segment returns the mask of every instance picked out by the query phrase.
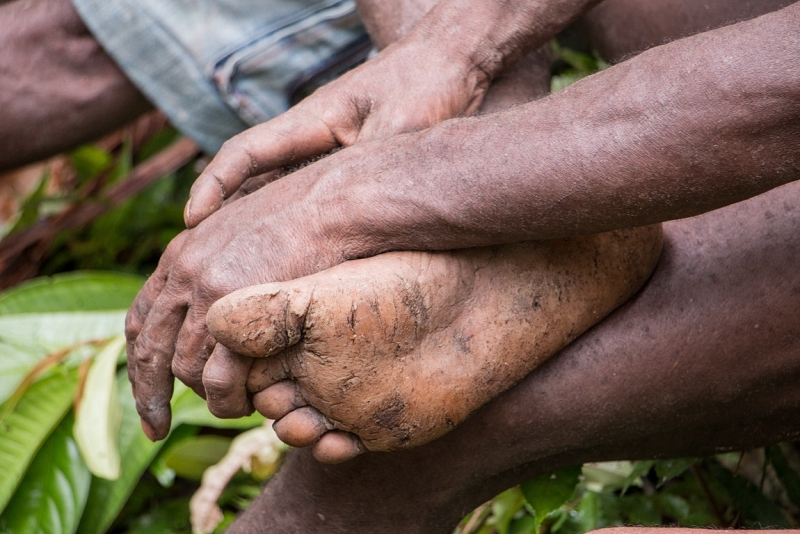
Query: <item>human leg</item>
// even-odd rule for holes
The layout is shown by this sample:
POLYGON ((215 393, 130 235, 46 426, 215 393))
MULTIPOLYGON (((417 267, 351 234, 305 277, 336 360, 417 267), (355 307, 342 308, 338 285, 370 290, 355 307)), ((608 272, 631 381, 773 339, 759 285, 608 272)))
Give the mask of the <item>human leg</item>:
MULTIPOLYGON (((232 351, 255 358, 248 385, 258 411, 278 420, 275 427, 280 437, 295 447, 314 444, 315 455, 322 461, 343 461, 366 449, 387 451, 415 447, 443 435, 490 399, 513 384, 624 301, 645 282, 660 255, 660 228, 656 226, 569 239, 435 253, 401 252, 350 262, 302 279, 245 288, 218 301, 207 314, 211 334, 232 351)), ((217 369, 213 354, 204 378, 217 369)))
POLYGON ((419 448, 388 454, 368 453, 341 465, 327 466, 315 462, 309 450, 293 451, 280 472, 230 532, 448 532, 463 514, 500 491, 548 469, 588 461, 700 455, 767 444, 800 436, 800 357, 800 326, 794 318, 800 316, 800 274, 795 266, 800 258, 800 184, 792 184, 739 204, 695 218, 665 224, 665 250, 652 279, 638 295, 559 354, 445 436, 419 448))
POLYGON ((606 60, 615 63, 658 45, 680 38, 772 12, 795 2, 796 0, 712 0, 700 2, 693 0, 663 0, 655 3, 645 0, 604 0, 581 19, 577 25, 593 46, 606 60))
POLYGON ((12 168, 49 156, 97 137, 122 125, 148 109, 150 105, 116 65, 87 30, 69 0, 17 0, 0 5, 0 51, 0 111, 0 170, 12 168))
POLYGON ((799 314, 800 279, 794 266, 800 258, 798 184, 792 184, 745 202, 688 220, 666 224, 666 252, 650 283, 638 296, 554 358, 443 438, 416 449, 390 454, 369 453, 339 466, 324 466, 314 461, 309 451, 295 451, 258 500, 239 520, 230 532, 447 532, 466 511, 503 489, 536 474, 563 465, 591 461, 708 454, 732 448, 746 448, 799 436, 800 393, 795 386, 800 375, 800 332, 794 319, 799 314))

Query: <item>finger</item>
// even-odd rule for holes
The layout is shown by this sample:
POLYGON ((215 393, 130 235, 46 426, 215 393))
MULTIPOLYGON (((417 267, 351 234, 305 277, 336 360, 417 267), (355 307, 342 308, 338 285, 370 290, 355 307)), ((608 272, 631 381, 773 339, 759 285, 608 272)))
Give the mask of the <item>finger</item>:
POLYGON ((134 346, 135 342, 141 331, 148 313, 161 292, 166 283, 166 276, 162 276, 158 269, 147 281, 134 300, 126 315, 125 323, 126 349, 128 368, 128 374, 131 384, 135 383, 136 370, 135 372, 134 346))
POLYGON ((126 336, 128 343, 128 354, 133 354, 133 343, 138 335, 153 304, 160 295, 167 283, 174 260, 181 250, 187 232, 183 232, 174 238, 165 251, 160 260, 157 269, 148 279, 133 301, 126 317, 126 336))
POLYGON ((269 419, 281 419, 291 412, 308 404, 299 390, 296 383, 290 380, 287 380, 277 383, 255 394, 252 401, 255 408, 259 413, 269 419))
POLYGON ((290 373, 284 358, 279 356, 275 357, 254 359, 247 382, 247 390, 252 393, 257 393, 277 383, 290 378, 290 373))
POLYGON ((178 336, 172 366, 173 375, 191 388, 200 396, 205 398, 206 391, 203 384, 203 375, 205 366, 216 344, 215 340, 209 335, 205 323, 206 307, 195 304, 189 308, 178 336))
POLYGON ((312 445, 315 442, 327 431, 333 429, 333 427, 324 415, 312 407, 308 406, 293 411, 274 423, 273 427, 279 439, 290 446, 299 447, 304 447, 312 445))
POLYGON ((142 320, 138 313, 135 313, 133 306, 126 314, 125 324, 126 346, 126 356, 128 377, 132 387, 135 383, 136 379, 136 368, 134 354, 134 348, 135 342, 139 335, 143 324, 142 320))
POLYGON ((184 216, 187 227, 192 228, 220 208, 223 202, 242 186, 245 181, 254 176, 281 168, 327 152, 338 146, 336 138, 317 112, 305 111, 314 104, 296 106, 275 119, 249 129, 227 141, 192 186, 190 197, 185 209, 184 216))
POLYGON ((155 302, 134 344, 132 356, 135 375, 133 384, 137 410, 142 420, 142 427, 152 441, 163 439, 169 433, 171 418, 169 402, 172 396, 174 379, 171 367, 177 339, 186 311, 185 301, 164 292, 155 302))
POLYGON ((236 418, 250 415, 254 410, 246 389, 246 382, 254 359, 233 353, 223 346, 217 344, 202 373, 202 379, 209 411, 220 418, 236 418))
POLYGON ((227 200, 223 202, 222 206, 227 205, 256 191, 271 182, 276 180, 283 174, 282 170, 277 170, 257 175, 250 178, 243 183, 227 200))
POLYGON ((317 461, 327 464, 335 464, 345 462, 367 451, 360 439, 355 435, 348 432, 338 431, 334 430, 326 433, 312 446, 312 454, 317 461))

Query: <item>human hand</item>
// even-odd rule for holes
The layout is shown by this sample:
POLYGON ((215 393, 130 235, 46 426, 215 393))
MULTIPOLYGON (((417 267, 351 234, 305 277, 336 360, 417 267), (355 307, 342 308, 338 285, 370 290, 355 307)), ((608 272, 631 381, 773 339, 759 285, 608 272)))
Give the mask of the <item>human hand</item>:
POLYGON ((194 184, 185 212, 186 227, 192 228, 222 206, 225 201, 235 195, 242 196, 240 190, 245 183, 252 184, 254 178, 329 152, 335 148, 424 128, 452 117, 471 114, 480 106, 491 79, 466 58, 431 53, 414 40, 390 46, 370 61, 322 88, 279 117, 245 131, 227 142, 194 184))
POLYGON ((163 439, 169 432, 171 415, 169 405, 175 376, 208 400, 209 409, 220 417, 236 417, 251 413, 253 409, 243 389, 231 389, 240 376, 243 384, 249 370, 250 360, 242 360, 239 367, 224 370, 224 376, 203 377, 203 369, 216 344, 207 332, 205 324, 207 309, 219 298, 241 287, 272 281, 291 279, 318 271, 342 261, 331 244, 321 237, 313 220, 305 215, 302 203, 293 187, 295 180, 291 177, 273 184, 217 212, 205 223, 182 233, 170 243, 157 268, 135 300, 126 318, 126 333, 128 340, 128 370, 143 428, 150 439, 163 439), (263 216, 265 197, 275 201, 275 209, 268 210, 271 216, 263 216))

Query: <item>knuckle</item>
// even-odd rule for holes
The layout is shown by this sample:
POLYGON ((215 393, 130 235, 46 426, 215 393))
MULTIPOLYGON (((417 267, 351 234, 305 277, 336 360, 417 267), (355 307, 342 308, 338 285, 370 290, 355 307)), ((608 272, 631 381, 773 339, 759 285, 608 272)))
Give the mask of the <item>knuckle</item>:
POLYGON ((180 357, 176 355, 172 360, 171 368, 173 375, 186 385, 191 386, 202 382, 201 375, 203 362, 199 362, 185 357, 180 357))
POLYGON ((138 335, 134 344, 134 356, 138 369, 144 370, 157 368, 162 361, 170 359, 172 347, 168 348, 162 347, 158 341, 147 329, 143 329, 138 335))
POLYGON ((141 331, 142 323, 137 310, 133 307, 127 311, 125 322, 125 335, 128 342, 131 343, 135 341, 141 331))
POLYGON ((221 364, 217 360, 216 364, 206 365, 202 372, 202 381, 207 391, 215 394, 215 396, 224 395, 234 389, 235 383, 235 375, 227 365, 221 364))

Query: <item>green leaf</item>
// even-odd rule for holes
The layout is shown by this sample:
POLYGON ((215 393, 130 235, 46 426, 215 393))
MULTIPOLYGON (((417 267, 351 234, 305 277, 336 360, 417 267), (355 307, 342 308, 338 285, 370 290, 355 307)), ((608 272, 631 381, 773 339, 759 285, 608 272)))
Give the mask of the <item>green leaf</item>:
POLYGON ((12 532, 16 534, 63 533, 72 533, 76 531, 89 491, 91 475, 82 461, 75 442, 71 435, 72 418, 68 416, 59 425, 45 443, 32 463, 14 496, 0 518, 0 532, 12 532))
POLYGON ((620 500, 620 505, 626 515, 626 523, 638 525, 646 525, 650 526, 657 525, 661 522, 661 516, 656 506, 652 496, 648 496, 640 494, 626 496, 620 500))
POLYGON ((656 461, 648 460, 646 461, 639 461, 633 462, 633 467, 629 475, 627 476, 622 488, 622 494, 625 494, 631 485, 640 485, 640 481, 641 477, 647 474, 656 461))
POLYGON ((174 387, 174 392, 172 405, 173 415, 172 428, 174 429, 177 425, 186 424, 224 429, 248 429, 264 424, 265 418, 256 412, 250 416, 234 419, 221 419, 211 414, 205 401, 186 386, 176 380, 174 387))
POLYGON ((629 479, 634 469, 634 464, 626 461, 615 461, 613 462, 589 463, 583 465, 582 471, 584 486, 588 489, 596 492, 621 489, 630 485, 629 479))
POLYGON ((182 498, 169 500, 161 503, 156 507, 150 509, 130 523, 130 527, 126 530, 126 534, 174 534, 191 532, 191 528, 189 512, 189 498, 182 498))
POLYGON ((33 314, 63 312, 126 310, 144 282, 141 277, 118 273, 85 271, 35 279, 15 287, 0 294, 0 316, 14 316, 22 314, 33 314))
POLYGON ((121 475, 115 482, 98 478, 93 479, 87 504, 81 522, 79 530, 82 534, 100 534, 105 533, 119 513, 141 477, 158 452, 164 445, 164 441, 154 443, 149 440, 141 429, 139 417, 135 408, 135 404, 125 369, 117 374, 118 401, 122 408, 122 422, 118 441, 121 459, 121 475))
POLYGON ((534 513, 538 529, 548 514, 564 505, 572 498, 581 473, 581 465, 563 468, 557 471, 543 474, 520 485, 521 492, 534 513))
POLYGON ((662 515, 666 515, 676 520, 682 525, 687 523, 691 514, 691 509, 687 500, 680 496, 667 493, 661 495, 659 501, 662 515))
POLYGON ((508 530, 508 534, 533 534, 536 530, 535 518, 529 515, 525 515, 520 518, 513 520, 508 530))
POLYGON ((789 528, 789 524, 778 506, 767 498, 758 488, 743 478, 734 475, 716 461, 709 461, 707 465, 711 474, 724 488, 731 498, 732 502, 741 512, 746 526, 756 528, 789 528))
POLYGON ((658 488, 668 481, 679 476, 694 465, 700 461, 696 458, 685 458, 683 459, 660 460, 655 462, 655 468, 658 479, 658 488))
POLYGON ((118 358, 125 345, 125 339, 122 334, 111 340, 95 357, 88 372, 79 409, 76 415, 74 433, 77 443, 85 461, 91 472, 98 477, 114 480, 120 476, 120 458, 117 441, 121 423, 122 411, 118 398, 116 383, 116 370, 118 358))
POLYGON ((173 445, 164 454, 164 463, 179 476, 191 480, 201 480, 203 474, 207 468, 213 466, 221 460, 229 449, 232 439, 227 437, 212 435, 201 435, 188 438, 173 445))
POLYGON ((781 450, 780 446, 776 445, 768 448, 766 451, 767 457, 774 469, 778 478, 785 489, 790 500, 796 505, 800 506, 800 477, 797 472, 790 465, 786 457, 781 450))
POLYGON ((41 201, 45 198, 50 176, 50 170, 46 169, 43 173, 39 180, 36 190, 27 197, 18 211, 18 215, 16 221, 12 224, 4 225, 0 233, 0 237, 13 233, 33 224, 39 218, 39 209, 41 201))
POLYGON ((493 499, 491 506, 492 514, 487 520, 484 526, 492 532, 499 534, 507 534, 511 522, 516 513, 521 510, 524 506, 525 501, 519 487, 514 487, 502 493, 493 499))
POLYGON ((68 347, 94 340, 104 340, 123 332, 125 312, 143 283, 141 278, 121 274, 85 272, 37 279, 0 294, 0 402, 6 401, 15 388, 37 363, 50 354, 68 347))
POLYGON ((95 177, 110 167, 113 162, 113 158, 109 152, 93 146, 85 145, 74 150, 70 155, 70 162, 82 182, 95 177))
POLYGON ((62 418, 69 408, 74 398, 77 386, 77 372, 71 371, 44 379, 32 386, 5 420, 0 422, 0 426, 3 431, 0 437, 0 471, 3 475, 0 479, 0 510, 5 509, 15 489, 21 480, 30 463, 45 440, 62 418))
POLYGON ((595 530, 600 526, 600 504, 598 494, 592 491, 585 493, 577 508, 581 522, 581 526, 583 531, 587 532, 595 530))

